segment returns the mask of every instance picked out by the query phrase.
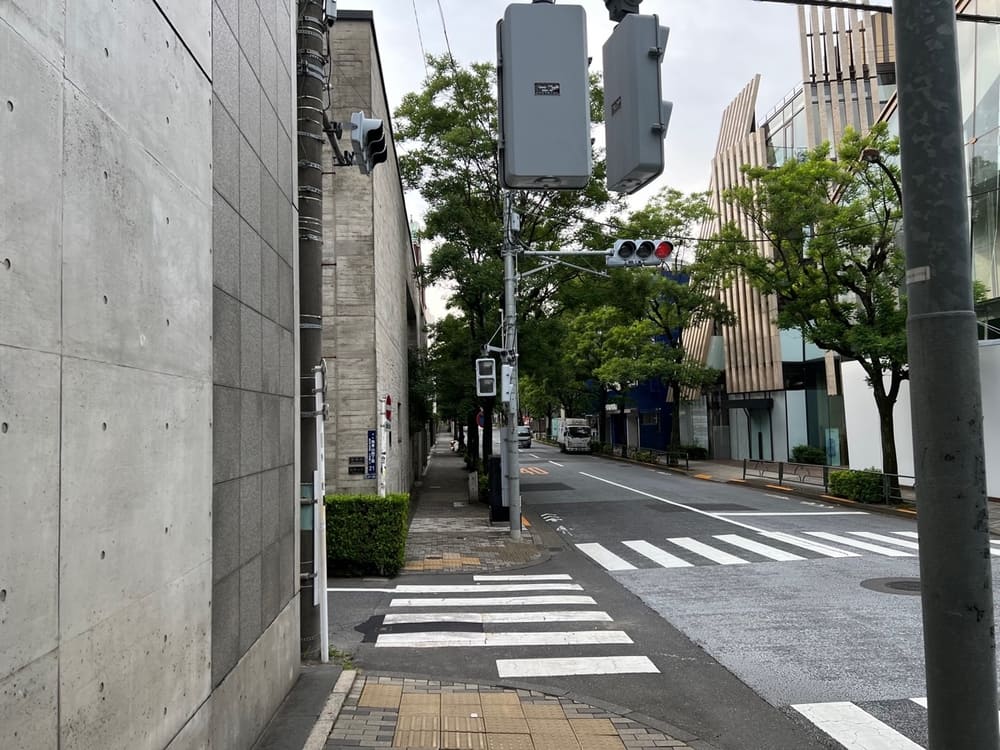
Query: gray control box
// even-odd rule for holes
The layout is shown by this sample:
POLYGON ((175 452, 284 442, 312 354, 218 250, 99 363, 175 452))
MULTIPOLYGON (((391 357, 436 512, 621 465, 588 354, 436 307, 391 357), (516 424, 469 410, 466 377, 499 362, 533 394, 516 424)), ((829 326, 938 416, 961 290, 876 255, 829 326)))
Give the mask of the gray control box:
POLYGON ((497 27, 501 181, 505 187, 519 189, 579 189, 586 186, 592 174, 588 64, 585 11, 581 6, 534 3, 509 5, 497 27))
POLYGON ((629 14, 622 19, 603 46, 605 97, 604 103, 608 189, 616 192, 633 193, 661 174, 664 166, 663 141, 669 122, 672 105, 661 100, 661 66, 669 32, 667 28, 659 25, 657 16, 629 14))

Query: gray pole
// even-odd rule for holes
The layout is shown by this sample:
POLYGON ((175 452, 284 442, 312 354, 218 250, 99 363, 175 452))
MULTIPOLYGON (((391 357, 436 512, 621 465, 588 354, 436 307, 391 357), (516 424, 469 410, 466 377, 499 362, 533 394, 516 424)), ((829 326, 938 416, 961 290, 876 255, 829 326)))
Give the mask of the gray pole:
POLYGON ((512 236, 514 231, 512 196, 511 192, 504 192, 504 237, 503 246, 504 264, 505 362, 513 368, 512 391, 508 407, 507 431, 505 430, 507 459, 506 463, 510 521, 510 537, 515 540, 521 540, 521 503, 519 483, 519 465, 518 446, 515 428, 518 418, 517 369, 517 353, 518 349, 516 305, 517 284, 515 262, 517 248, 512 236))
POLYGON ((897 3, 894 13, 904 209, 904 238, 907 272, 910 391, 918 502, 921 587, 930 748, 998 748, 998 725, 993 604, 976 320, 972 297, 971 264, 954 0, 897 3))

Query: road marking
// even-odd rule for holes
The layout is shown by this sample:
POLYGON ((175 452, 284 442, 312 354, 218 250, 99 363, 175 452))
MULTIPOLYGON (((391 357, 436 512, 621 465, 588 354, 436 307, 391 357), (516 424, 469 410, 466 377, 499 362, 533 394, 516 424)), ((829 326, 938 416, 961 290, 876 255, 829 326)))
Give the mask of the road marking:
POLYGON ((554 461, 549 460, 549 463, 555 466, 562 468, 564 465, 558 463, 554 461))
POLYGON ((592 597, 572 595, 560 596, 546 596, 495 597, 449 597, 422 599, 406 598, 394 599, 390 600, 390 607, 458 607, 465 606, 482 607, 505 606, 532 606, 537 605, 552 606, 575 605, 596 605, 596 601, 592 597))
POLYGON ((670 538, 669 541, 679 546, 709 559, 722 565, 741 564, 748 564, 748 561, 738 557, 717 549, 688 537, 683 537, 679 538, 670 538))
POLYGON ((540 460, 540 456, 539 456, 535 454, 529 454, 532 459, 540 460))
POLYGON ((885 535, 872 532, 863 531, 861 532, 849 532, 850 534, 875 541, 889 543, 909 549, 919 550, 919 544, 916 542, 899 539, 885 535))
POLYGON ((806 534, 837 543, 862 549, 891 557, 914 557, 911 553, 876 545, 842 536, 826 532, 805 532, 806 534))
POLYGON ((472 581, 572 581, 574 577, 566 573, 554 573, 550 575, 511 575, 507 576, 503 575, 492 575, 472 576, 472 581))
POLYGON ((397 585, 394 591, 398 593, 414 594, 419 593, 463 593, 533 591, 548 591, 565 590, 582 591, 582 585, 571 583, 498 583, 496 584, 465 584, 443 585, 397 585))
POLYGON ((605 674, 660 673, 655 665, 646 656, 618 656, 616 657, 540 658, 532 659, 502 659, 496 661, 499 678, 605 674))
MULTIPOLYGON (((918 539, 918 533, 910 531, 898 531, 892 533, 914 539, 918 539)), ((992 556, 1000 556, 1000 549, 992 546, 990 548, 990 552, 992 556)), ((1000 545, 1000 541, 996 540, 990 540, 990 545, 1000 545)))
POLYGON ((520 474, 541 475, 546 475, 550 472, 540 467, 536 467, 531 466, 527 467, 520 467, 520 474))
POLYGON ((686 567, 691 567, 693 564, 669 553, 645 541, 640 540, 626 541, 622 543, 661 566, 665 568, 686 567))
POLYGON ((764 533, 762 529, 727 518, 720 514, 707 511, 674 501, 625 485, 609 480, 584 472, 578 472, 583 476, 611 485, 660 502, 727 523, 755 532, 764 533))
POLYGON ((787 496, 768 493, 765 493, 765 496, 782 500, 790 500, 787 496))
POLYGON ((869 513, 862 511, 809 511, 787 512, 769 512, 747 511, 729 511, 725 512, 719 512, 719 516, 828 516, 851 515, 866 515, 869 513))
POLYGON ((575 546, 582 552, 590 557, 603 567, 610 571, 623 570, 635 570, 636 566, 632 565, 603 546, 597 543, 582 543, 575 546))
POLYGON ((826 703, 793 705, 792 707, 820 729, 839 742, 848 750, 923 750, 920 746, 850 702, 832 702, 826 703))
POLYGON ((918 538, 918 533, 911 531, 898 531, 896 532, 892 532, 898 535, 916 539, 918 538))
POLYGON ((805 558, 789 552, 782 550, 733 534, 727 535, 716 535, 715 538, 733 545, 747 550, 776 561, 783 561, 804 560, 805 558))
POLYGON ((439 612, 417 613, 390 613, 383 616, 383 623, 387 625, 441 622, 487 624, 500 624, 546 622, 612 622, 612 618, 606 611, 566 611, 514 612, 439 612))
POLYGON ((526 646, 596 645, 611 644, 633 644, 632 639, 622 630, 597 631, 522 632, 478 633, 437 631, 408 633, 379 634, 375 644, 376 648, 501 647, 526 646))
POLYGON ((760 532, 763 536, 824 555, 832 558, 855 557, 860 557, 858 553, 842 550, 815 542, 811 540, 801 539, 785 532, 760 532))

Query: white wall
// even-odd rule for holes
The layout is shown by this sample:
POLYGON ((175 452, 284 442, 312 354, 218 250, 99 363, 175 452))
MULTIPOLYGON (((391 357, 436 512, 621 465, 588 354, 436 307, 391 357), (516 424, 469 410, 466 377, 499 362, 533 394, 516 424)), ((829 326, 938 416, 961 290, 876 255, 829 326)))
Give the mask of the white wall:
MULTIPOLYGON (((878 416, 870 386, 866 382, 864 372, 856 362, 842 363, 842 373, 850 466, 855 469, 882 467, 878 416)), ((992 385, 1000 380, 1000 342, 980 342, 980 375, 982 388, 987 484, 987 493, 992 497, 1000 497, 1000 391, 992 385)), ((912 476, 914 472, 909 390, 908 383, 904 382, 894 411, 897 455, 900 474, 912 476)))

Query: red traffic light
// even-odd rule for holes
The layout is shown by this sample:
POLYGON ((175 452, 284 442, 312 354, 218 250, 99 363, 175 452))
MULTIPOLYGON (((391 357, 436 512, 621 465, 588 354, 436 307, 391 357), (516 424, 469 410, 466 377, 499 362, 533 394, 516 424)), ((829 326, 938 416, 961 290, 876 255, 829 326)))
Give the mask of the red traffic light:
POLYGON ((672 243, 663 239, 657 245, 654 253, 657 258, 661 260, 664 260, 672 254, 674 247, 672 243))

